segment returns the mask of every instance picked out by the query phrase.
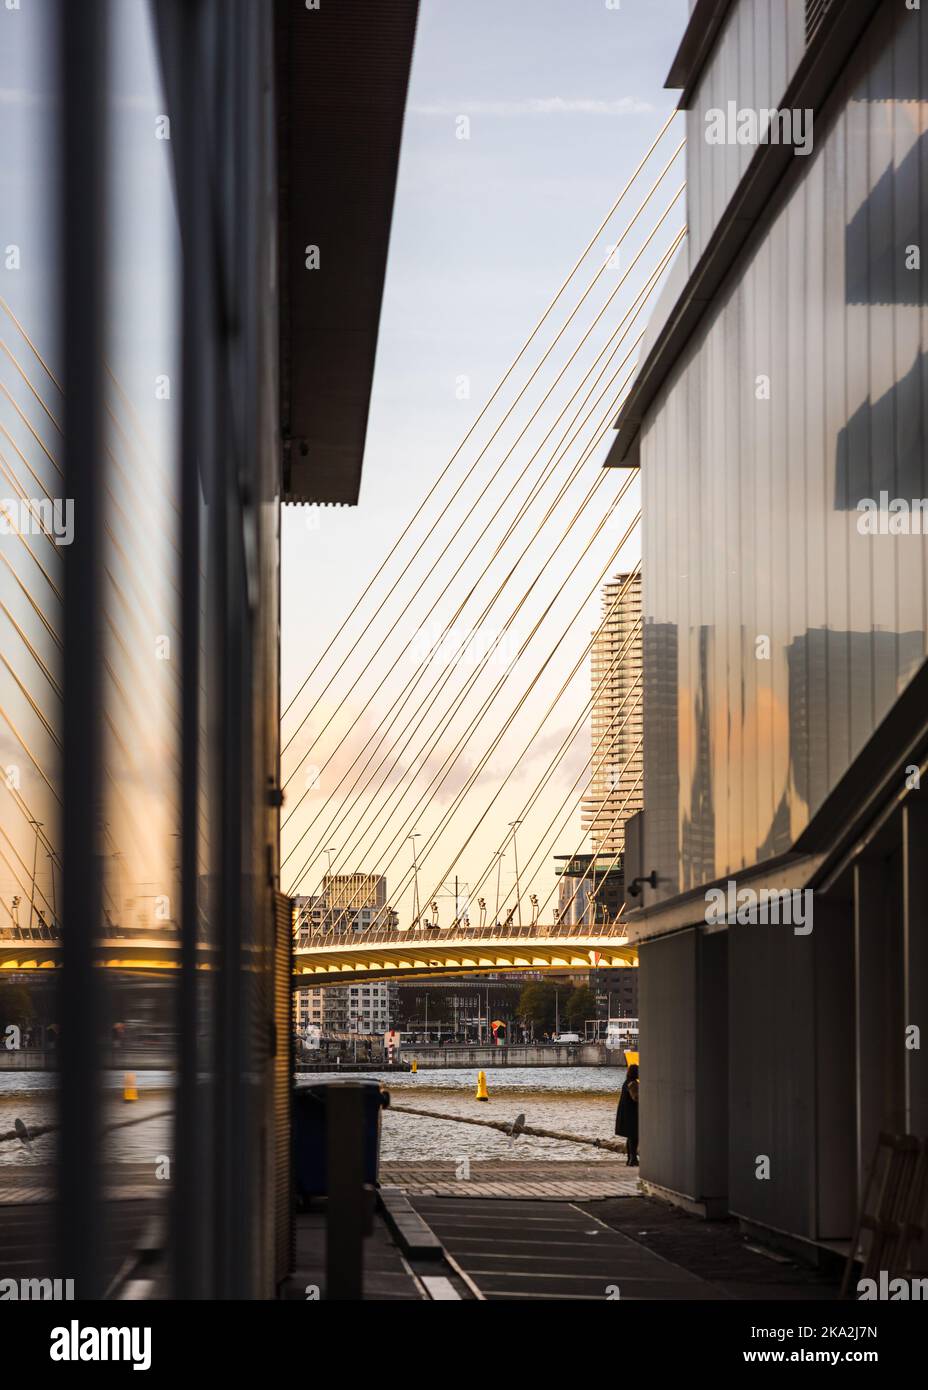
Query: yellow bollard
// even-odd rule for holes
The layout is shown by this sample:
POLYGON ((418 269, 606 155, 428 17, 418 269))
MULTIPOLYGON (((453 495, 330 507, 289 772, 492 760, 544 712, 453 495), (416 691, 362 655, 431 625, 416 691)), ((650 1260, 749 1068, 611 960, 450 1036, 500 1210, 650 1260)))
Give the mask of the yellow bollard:
POLYGON ((124 1079, 124 1087, 123 1098, 125 1102, 138 1101, 138 1093, 136 1083, 136 1074, 133 1072, 126 1072, 124 1079))
POLYGON ((478 1101, 488 1102, 489 1098, 487 1088, 486 1077, 485 1072, 481 1070, 478 1073, 476 1094, 474 1098, 478 1101))
POLYGON ((411 1062, 411 1071, 413 1074, 417 1073, 417 1060, 414 1058, 411 1062))

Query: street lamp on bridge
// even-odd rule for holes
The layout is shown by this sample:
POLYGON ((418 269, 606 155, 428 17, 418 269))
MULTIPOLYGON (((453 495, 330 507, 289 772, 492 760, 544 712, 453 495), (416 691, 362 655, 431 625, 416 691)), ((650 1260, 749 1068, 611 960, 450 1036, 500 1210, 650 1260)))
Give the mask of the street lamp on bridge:
POLYGON ((518 919, 518 925, 522 927, 519 873, 516 838, 517 827, 523 822, 521 820, 517 820, 509 824, 512 831, 512 836, 515 864, 516 896, 517 894, 516 908, 518 919))
POLYGON ((408 837, 412 845, 414 885, 414 927, 419 925, 420 912, 419 903, 417 865, 415 839, 420 837, 421 832, 413 832, 408 837))

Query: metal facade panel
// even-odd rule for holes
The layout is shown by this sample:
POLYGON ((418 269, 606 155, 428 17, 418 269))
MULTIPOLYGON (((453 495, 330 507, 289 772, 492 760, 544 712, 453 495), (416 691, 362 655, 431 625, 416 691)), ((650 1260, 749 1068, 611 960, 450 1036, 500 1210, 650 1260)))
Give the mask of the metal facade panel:
POLYGON ((754 924, 729 926, 729 1055, 730 1065, 729 1206, 734 1213, 778 1229, 812 1236, 814 1221, 815 1185, 814 1138, 815 1126, 814 937, 794 936, 788 926, 754 924))
POLYGON ((294 1257, 293 1183, 291 1128, 292 1094, 294 1069, 292 1003, 293 901, 280 892, 274 894, 274 988, 273 1129, 274 1158, 275 1283, 278 1287, 291 1271, 294 1257))
POLYGON ((854 940, 852 913, 848 904, 831 905, 819 896, 816 901, 814 938, 815 954, 816 1181, 815 1237, 819 1239, 844 1239, 852 1233, 857 1208, 855 1075, 854 940))
POLYGON ((921 53, 916 78, 907 13, 884 9, 867 32, 826 116, 817 123, 814 152, 801 162, 764 236, 758 237, 660 390, 641 433, 645 695, 646 862, 659 873, 658 900, 789 851, 926 658, 927 538, 862 535, 857 504, 881 491, 906 499, 926 495, 924 450, 926 325, 918 272, 883 272, 884 248, 897 209, 914 187, 912 160, 924 158, 928 68, 921 53))
POLYGON ((183 970, 180 1001, 181 1073, 179 1083, 173 1267, 174 1288, 184 1297, 267 1297, 274 1289, 272 1020, 274 1008, 273 890, 277 871, 277 804, 271 793, 278 782, 279 449, 278 444, 276 166, 274 159, 272 23, 267 6, 162 2, 155 10, 177 171, 178 217, 184 252, 183 312, 184 552, 183 579, 184 681, 183 753, 188 777, 183 820, 183 970), (217 968, 203 972, 198 956, 209 946, 217 968), (221 274, 215 274, 217 240, 222 247, 221 274), (215 117, 214 129, 204 131, 207 110, 215 117))
POLYGON ((728 1016, 728 937, 726 932, 700 933, 697 937, 696 959, 697 963, 696 1074, 697 1118, 696 1127, 698 1197, 719 1206, 726 1201, 728 1186, 728 1063, 729 1059, 728 1016))
POLYGON ((697 1196, 697 1079, 696 1014, 698 1004, 696 963, 697 933, 692 930, 641 945, 639 961, 639 1003, 643 1056, 640 1120, 640 1145, 643 1158, 642 1176, 653 1183, 690 1196, 697 1196))
POLYGON ((731 100, 737 109, 776 109, 805 47, 797 47, 795 40, 794 0, 741 0, 731 6, 716 38, 712 52, 687 101, 688 217, 691 263, 695 263, 707 245, 755 150, 747 144, 707 145, 707 111, 726 108, 731 100))
POLYGON ((811 1239, 842 1239, 851 1231, 855 1199, 855 1159, 853 932, 848 909, 816 899, 813 932, 802 937, 783 925, 732 925, 727 930, 729 957, 729 1206, 734 1213, 749 1220, 811 1239))

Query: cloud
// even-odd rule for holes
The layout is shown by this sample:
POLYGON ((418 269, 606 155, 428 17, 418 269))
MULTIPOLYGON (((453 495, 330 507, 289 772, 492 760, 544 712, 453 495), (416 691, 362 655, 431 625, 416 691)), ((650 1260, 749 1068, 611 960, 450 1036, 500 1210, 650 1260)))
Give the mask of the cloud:
POLYGON ((499 117, 568 114, 580 114, 613 116, 646 113, 655 110, 651 103, 628 97, 612 99, 567 98, 551 97, 510 100, 461 102, 456 104, 446 102, 413 104, 409 109, 414 115, 456 117, 460 115, 499 117))

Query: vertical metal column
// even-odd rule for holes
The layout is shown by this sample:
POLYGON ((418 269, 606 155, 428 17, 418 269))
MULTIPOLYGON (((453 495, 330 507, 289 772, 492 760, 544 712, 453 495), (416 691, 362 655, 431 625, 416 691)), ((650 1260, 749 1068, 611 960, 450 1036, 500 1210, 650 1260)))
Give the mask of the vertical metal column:
POLYGON ((210 256, 209 161, 203 112, 209 90, 201 46, 203 6, 176 0, 157 0, 155 8, 163 78, 174 130, 173 148, 182 252, 182 385, 180 486, 182 703, 181 708, 181 943, 177 1006, 177 1081, 171 1249, 171 1288, 175 1298, 207 1297, 211 1291, 206 1260, 208 1220, 206 1135, 208 1131, 198 1034, 200 989, 198 970, 200 855, 200 669, 202 644, 200 528, 204 497, 209 498, 209 402, 210 398, 212 278, 210 256))
POLYGON ((849 905, 821 898, 815 905, 814 933, 811 942, 814 959, 814 992, 813 1015, 815 1085, 815 1160, 814 1235, 820 1239, 843 1239, 852 1233, 858 1204, 856 1147, 855 1076, 854 943, 849 905))
POLYGON ((854 962, 857 1143, 857 1193, 859 1201, 864 1192, 878 1134, 884 1122, 886 1076, 882 1051, 887 971, 886 914, 886 871, 883 861, 860 858, 854 864, 854 962))
POLYGON ((79 1298, 94 1298, 102 1293, 99 1131, 101 1116, 98 1058, 102 989, 93 953, 101 919, 102 867, 98 841, 101 812, 102 607, 101 580, 103 494, 103 378, 105 274, 105 99, 107 79, 107 0, 60 5, 60 149, 62 186, 58 235, 62 325, 64 401, 64 489, 74 506, 74 539, 64 552, 62 782, 63 786, 62 957, 59 1003, 60 1036, 59 1111, 59 1275, 74 1278, 79 1298))
POLYGON ((274 1033, 274 1057, 273 1062, 274 1096, 273 1110, 275 1251, 274 1256, 274 1282, 278 1289, 294 1267, 295 1247, 293 1151, 292 1144, 292 1099, 295 1065, 293 1017, 293 904, 291 899, 278 891, 275 895, 274 1033))
POLYGON ((218 728, 221 796, 216 818, 220 827, 218 941, 222 963, 216 979, 217 1028, 222 1044, 217 1055, 217 1118, 213 1166, 217 1199, 216 1262, 217 1297, 235 1298, 253 1297, 255 1214, 263 1176, 255 1170, 255 1140, 248 1108, 248 1076, 257 1065, 252 1004, 254 955, 248 949, 253 923, 253 848, 246 785, 252 750, 249 695, 252 678, 251 644, 242 545, 241 499, 250 471, 252 439, 245 437, 242 415, 247 413, 247 394, 253 387, 240 372, 242 338, 248 330, 240 281, 242 232, 239 223, 248 216, 247 155, 245 144, 252 137, 243 108, 249 63, 245 29, 248 7, 238 0, 221 6, 222 17, 215 30, 218 112, 214 176, 216 191, 214 206, 216 251, 229 256, 219 295, 220 367, 216 406, 223 416, 213 503, 216 510, 215 579, 220 620, 216 657, 221 687, 221 720, 218 728))
POLYGON ((902 1032, 898 1045, 904 1049, 906 1127, 909 1134, 928 1136, 928 809, 909 800, 903 807, 903 1001, 902 1032), (920 1047, 914 1047, 906 1031, 915 1024, 920 1030, 920 1047))
POLYGON ((362 1087, 354 1082, 328 1086, 326 1101, 326 1182, 327 1202, 326 1225, 326 1299, 358 1301, 363 1297, 363 1241, 368 1222, 369 1200, 373 1193, 364 1186, 364 1099, 362 1087))

